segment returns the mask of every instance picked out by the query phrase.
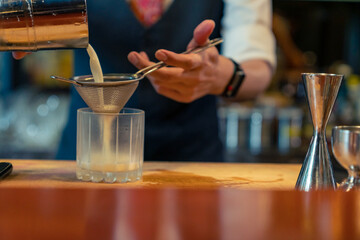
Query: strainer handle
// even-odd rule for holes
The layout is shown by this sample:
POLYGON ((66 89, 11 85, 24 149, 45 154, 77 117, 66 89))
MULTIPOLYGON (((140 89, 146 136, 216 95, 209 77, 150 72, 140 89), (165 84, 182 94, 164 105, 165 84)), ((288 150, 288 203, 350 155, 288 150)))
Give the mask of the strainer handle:
POLYGON ((74 79, 70 79, 58 76, 53 75, 49 76, 53 79, 60 81, 69 83, 81 86, 83 85, 81 84, 75 80, 74 79))
POLYGON ((157 63, 149 66, 140 70, 139 71, 134 74, 139 77, 143 77, 150 73, 159 69, 163 67, 168 66, 162 61, 161 61, 157 63))
POLYGON ((217 45, 223 42, 223 39, 221 38, 217 38, 210 40, 208 43, 202 46, 198 46, 194 48, 188 50, 182 53, 183 54, 195 53, 199 53, 209 48, 217 45))
MULTIPOLYGON (((209 48, 217 45, 223 42, 223 39, 221 38, 216 38, 211 40, 205 45, 193 48, 181 53, 181 54, 198 53, 199 53, 209 48)), ((168 65, 161 61, 157 63, 142 69, 135 73, 138 77, 143 77, 150 73, 168 65)))

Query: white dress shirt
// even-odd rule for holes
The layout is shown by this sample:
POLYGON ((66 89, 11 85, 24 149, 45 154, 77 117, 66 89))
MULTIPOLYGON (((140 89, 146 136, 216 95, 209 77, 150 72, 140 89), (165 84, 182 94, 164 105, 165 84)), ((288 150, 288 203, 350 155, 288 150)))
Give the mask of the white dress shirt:
MULTIPOLYGON (((244 61, 256 59, 260 59, 268 62, 273 69, 275 68, 276 64, 275 45, 275 41, 271 26, 272 26, 272 5, 271 0, 224 0, 225 5, 224 14, 222 21, 222 31, 221 33, 224 41, 221 48, 222 55, 231 58, 241 64, 244 61)), ((170 4, 175 0, 164 0, 163 4, 166 12, 170 4)))
POLYGON ((276 64, 275 45, 275 39, 272 30, 272 6, 270 0, 224 0, 225 5, 224 16, 222 20, 222 34, 224 41, 222 45, 222 54, 227 57, 231 58, 240 63, 248 60, 257 59, 261 59, 267 61, 272 67, 274 69, 276 64))

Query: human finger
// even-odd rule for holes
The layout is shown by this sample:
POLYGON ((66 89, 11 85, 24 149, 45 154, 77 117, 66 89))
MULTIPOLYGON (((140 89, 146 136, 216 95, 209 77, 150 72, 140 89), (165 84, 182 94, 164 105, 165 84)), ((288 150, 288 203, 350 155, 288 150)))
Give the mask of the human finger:
POLYGON ((150 80, 153 86, 160 87, 164 87, 170 89, 176 90, 178 92, 183 94, 187 94, 191 93, 194 88, 195 85, 189 85, 185 83, 187 81, 170 81, 162 79, 160 79, 154 78, 150 80))
POLYGON ((207 94, 209 88, 208 84, 194 84, 191 86, 186 84, 185 85, 186 81, 175 83, 174 83, 170 81, 166 81, 150 80, 150 81, 157 93, 158 93, 165 96, 180 102, 189 102, 194 101, 194 100, 207 94))
POLYGON ((147 54, 145 53, 147 52, 141 51, 140 54, 142 57, 149 61, 149 58, 147 54))
POLYGON ((197 54, 179 54, 166 50, 160 49, 162 50, 158 50, 155 54, 155 57, 159 60, 164 62, 168 65, 169 65, 182 68, 186 70, 189 70, 197 68, 202 65, 203 60, 202 59, 201 55, 197 54))
POLYGON ((185 103, 189 103, 195 100, 195 97, 190 95, 185 95, 181 93, 177 90, 168 88, 163 86, 158 86, 158 88, 156 90, 158 93, 159 94, 176 101, 178 102, 185 103))
POLYGON ((128 54, 128 59, 133 65, 139 69, 146 67, 154 63, 149 60, 146 54, 147 53, 138 53, 134 51, 128 54))
POLYGON ((31 53, 25 52, 12 52, 13 58, 16 58, 14 59, 19 60, 23 58, 27 55, 31 53))
POLYGON ((203 45, 207 42, 215 27, 215 22, 212 20, 205 20, 199 24, 194 30, 193 35, 193 37, 189 44, 188 43, 187 49, 191 49, 196 47, 199 46, 203 45))
MULTIPOLYGON (((151 80, 152 79, 161 79, 169 81, 169 80, 176 79, 174 76, 178 76, 182 73, 183 69, 175 68, 168 68, 164 67, 160 69, 153 72, 146 76, 151 80)), ((129 61, 136 67, 140 69, 147 67, 154 64, 154 62, 151 62, 148 58, 146 54, 147 53, 143 53, 131 52, 128 56, 129 61)))

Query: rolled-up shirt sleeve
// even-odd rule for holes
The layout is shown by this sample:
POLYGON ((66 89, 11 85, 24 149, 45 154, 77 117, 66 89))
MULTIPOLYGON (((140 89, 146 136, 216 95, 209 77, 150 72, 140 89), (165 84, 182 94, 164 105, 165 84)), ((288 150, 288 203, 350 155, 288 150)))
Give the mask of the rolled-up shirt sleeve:
POLYGON ((224 16, 222 20, 222 34, 224 41, 221 52, 224 56, 229 57, 240 63, 248 60, 261 59, 269 63, 273 70, 276 66, 275 47, 275 39, 272 30, 272 5, 270 0, 225 0, 224 16))

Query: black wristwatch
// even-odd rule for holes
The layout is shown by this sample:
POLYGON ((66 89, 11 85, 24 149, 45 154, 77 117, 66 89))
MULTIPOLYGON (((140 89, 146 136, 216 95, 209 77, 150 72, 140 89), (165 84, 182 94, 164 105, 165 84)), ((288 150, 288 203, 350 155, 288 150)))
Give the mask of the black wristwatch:
POLYGON ((230 59, 234 64, 234 72, 222 95, 224 97, 231 98, 236 96, 239 89, 245 77, 245 74, 243 70, 240 65, 236 62, 234 60, 230 59))

